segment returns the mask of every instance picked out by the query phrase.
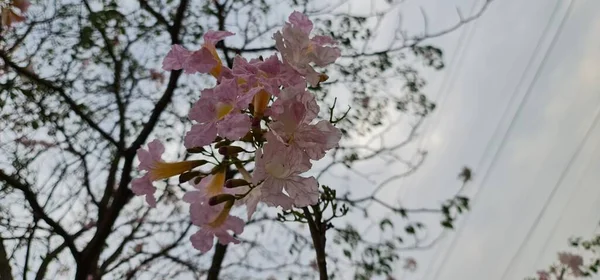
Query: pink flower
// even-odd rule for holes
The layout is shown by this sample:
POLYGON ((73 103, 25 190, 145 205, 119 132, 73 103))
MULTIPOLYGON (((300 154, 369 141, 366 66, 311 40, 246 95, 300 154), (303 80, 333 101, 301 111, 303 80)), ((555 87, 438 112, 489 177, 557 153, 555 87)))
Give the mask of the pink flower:
POLYGON ((58 146, 58 144, 49 142, 43 140, 39 140, 29 139, 24 136, 20 136, 22 137, 15 139, 15 141, 27 147, 30 147, 41 146, 45 148, 50 148, 58 146))
POLYGON ((3 7, 5 8, 1 8, 0 14, 1 22, 1 26, 9 28, 15 23, 17 23, 25 21, 26 19, 23 15, 15 13, 15 11, 9 7, 3 7))
POLYGON ((132 180, 132 190, 135 195, 146 195, 146 200, 151 207, 155 207, 156 201, 154 194, 156 189, 151 182, 164 179, 183 173, 203 164, 205 162, 197 160, 169 163, 162 161, 162 155, 165 149, 162 143, 158 140, 154 140, 148 144, 148 151, 140 147, 137 151, 137 155, 140 162, 138 169, 148 171, 143 177, 132 180))
POLYGON ((316 36, 311 39, 309 36, 312 29, 313 25, 306 15, 296 11, 290 15, 288 21, 283 28, 283 33, 278 31, 273 35, 276 42, 276 47, 281 54, 284 61, 288 64, 301 75, 313 86, 315 86, 326 77, 316 72, 310 64, 313 63, 317 66, 322 67, 332 63, 341 55, 340 49, 332 46, 336 44, 332 38, 325 36, 316 36))
POLYGON ((156 207, 156 199, 154 196, 156 189, 153 185, 150 179, 148 173, 142 177, 132 180, 132 190, 135 195, 145 195, 146 202, 152 207, 156 207))
POLYGON ((190 51, 179 45, 173 45, 171 49, 163 61, 163 69, 168 71, 173 70, 179 70, 183 69, 185 73, 189 74, 200 73, 208 73, 210 74, 219 80, 229 71, 225 69, 215 47, 216 43, 229 36, 235 35, 233 33, 226 31, 209 31, 204 34, 204 43, 200 49, 196 51, 190 51))
POLYGON ((313 160, 318 160, 324 157, 327 151, 332 148, 337 146, 342 136, 341 131, 333 126, 330 122, 324 120, 320 121, 315 124, 310 124, 319 113, 319 108, 313 95, 304 89, 295 87, 282 91, 280 98, 273 104, 272 108, 274 121, 270 126, 275 135, 281 142, 305 153, 307 157, 313 160))
POLYGON ((413 258, 407 258, 405 259, 405 263, 403 267, 403 268, 409 271, 413 272, 415 271, 417 267, 417 263, 415 259, 413 258))
POLYGON ((253 176, 253 184, 258 185, 262 182, 259 187, 262 194, 261 200, 269 205, 281 206, 284 208, 290 208, 292 203, 297 207, 302 207, 317 203, 319 195, 317 180, 313 177, 306 178, 298 175, 310 169, 310 163, 307 158, 296 150, 288 147, 278 141, 270 140, 275 138, 267 133, 267 144, 264 145, 263 151, 258 150, 256 157, 256 165, 253 176), (289 196, 283 194, 284 188, 289 196))
POLYGON ((210 175, 202 179, 199 183, 194 185, 196 190, 186 192, 184 196, 183 195, 183 200, 189 203, 199 203, 207 200, 211 197, 224 193, 232 193, 229 189, 224 188, 225 180, 225 168, 213 175, 210 175))
POLYGON ((544 271, 539 271, 537 272, 538 278, 538 280, 550 280, 551 278, 550 279, 550 274, 548 272, 544 271))
POLYGON ((29 1, 27 0, 13 0, 12 2, 14 7, 15 7, 21 10, 22 13, 26 13, 30 5, 31 5, 29 1))
POLYGON ((186 135, 184 144, 188 148, 205 146, 213 142, 217 134, 231 140, 237 140, 245 135, 250 130, 251 122, 249 116, 240 111, 247 108, 253 97, 256 92, 249 92, 245 93, 238 91, 237 83, 232 79, 225 79, 213 90, 204 90, 201 97, 192 108, 189 114, 189 118, 197 122, 186 135))
POLYGON ((290 67, 282 64, 277 55, 273 55, 263 61, 257 59, 253 59, 248 62, 245 58, 237 55, 234 59, 234 63, 232 71, 232 75, 236 78, 239 86, 245 91, 256 91, 257 93, 254 97, 253 101, 254 115, 255 119, 259 119, 263 117, 265 111, 272 96, 278 96, 280 86, 286 87, 298 84, 306 85, 306 81, 300 76, 290 67))
POLYGON ((583 273, 580 268, 583 264, 583 259, 581 256, 573 254, 563 252, 558 254, 559 258, 559 261, 570 268, 574 276, 579 277, 579 276, 583 276, 583 273))
POLYGON ((158 71, 154 69, 150 69, 150 78, 151 80, 159 82, 160 84, 164 83, 165 76, 163 74, 158 71))
POLYGON ((283 64, 275 54, 262 61, 256 58, 249 61, 240 56, 235 56, 232 71, 232 75, 238 79, 238 83, 247 90, 254 87, 263 87, 269 94, 278 96, 280 85, 287 87, 305 82, 303 78, 293 71, 290 67, 283 64))
POLYGON ((228 215, 233 203, 227 202, 219 204, 220 205, 211 206, 206 202, 201 202, 199 203, 193 203, 190 208, 191 219, 193 224, 201 227, 201 229, 190 237, 193 247, 203 252, 207 252, 212 248, 214 237, 217 237, 219 243, 225 245, 229 243, 239 244, 239 240, 236 239, 228 232, 231 231, 235 234, 239 234, 243 233, 244 223, 240 218, 228 215))

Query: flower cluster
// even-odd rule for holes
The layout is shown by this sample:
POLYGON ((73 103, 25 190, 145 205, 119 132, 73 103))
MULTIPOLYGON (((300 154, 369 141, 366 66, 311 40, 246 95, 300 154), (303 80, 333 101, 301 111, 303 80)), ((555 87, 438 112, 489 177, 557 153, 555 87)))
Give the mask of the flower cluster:
POLYGON ((209 31, 204 36, 204 42, 199 50, 191 51, 179 45, 173 45, 163 62, 163 70, 180 70, 188 74, 203 73, 212 75, 218 81, 215 87, 202 90, 199 100, 190 108, 189 117, 194 123, 183 139, 186 149, 211 156, 214 161, 198 160, 169 163, 162 160, 163 145, 157 140, 150 142, 147 149, 138 149, 139 169, 148 173, 132 182, 132 191, 137 195, 145 195, 147 201, 153 208, 156 204, 154 181, 180 175, 180 181, 188 181, 195 188, 184 195, 183 200, 190 204, 191 221, 201 229, 191 237, 192 246, 204 253, 212 248, 215 236, 221 244, 238 243, 232 234, 241 234, 245 224, 243 220, 230 214, 231 209, 238 205, 246 205, 248 220, 252 216, 259 202, 271 206, 287 209, 311 205, 318 203, 319 191, 317 179, 302 174, 311 169, 312 161, 322 159, 327 151, 337 146, 342 133, 327 120, 316 121, 320 110, 315 97, 307 88, 307 84, 315 86, 329 78, 318 72, 312 66, 322 67, 332 63, 341 55, 332 38, 325 36, 311 36, 313 25, 306 15, 294 11, 281 31, 276 32, 273 37, 280 56, 276 54, 269 57, 248 60, 240 56, 235 57, 231 68, 224 65, 216 49, 216 44, 233 33, 225 31, 209 31), (209 173, 193 169, 206 164, 213 164, 209 173), (230 169, 234 167, 242 178, 229 178, 230 169), (218 159, 211 151, 216 149, 222 157, 218 159), (253 166, 252 174, 246 170, 246 166, 253 166))
POLYGON ((572 276, 574 278, 582 278, 590 276, 582 270, 584 267, 584 261, 582 256, 565 252, 559 252, 558 255, 559 264, 551 266, 548 270, 540 270, 535 273, 538 275, 534 278, 528 278, 530 279, 541 280, 564 279, 568 276, 572 276))

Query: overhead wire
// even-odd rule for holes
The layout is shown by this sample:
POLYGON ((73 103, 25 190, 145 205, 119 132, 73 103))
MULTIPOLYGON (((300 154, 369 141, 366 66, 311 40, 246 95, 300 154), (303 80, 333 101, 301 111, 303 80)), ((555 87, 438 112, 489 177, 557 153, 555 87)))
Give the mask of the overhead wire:
MULTIPOLYGON (((530 98, 532 90, 546 61, 549 54, 553 48, 558 34, 561 28, 562 23, 555 33, 549 47, 547 48, 541 63, 539 65, 529 86, 520 101, 515 112, 511 118, 508 126, 501 139, 498 147, 493 154, 490 163, 484 172, 481 180, 480 187, 476 189, 471 207, 475 206, 488 178, 495 166, 499 157, 500 153, 504 148, 507 142, 508 137, 514 128, 516 123, 523 111, 524 106, 530 98)), ((507 117, 509 110, 525 80, 525 75, 533 65, 535 54, 539 53, 544 42, 550 31, 551 24, 557 15, 562 2, 561 0, 557 0, 552 13, 534 49, 533 54, 529 60, 521 77, 515 88, 498 124, 495 129, 492 136, 487 143, 484 149, 484 153, 480 160, 476 166, 482 166, 487 154, 491 147, 493 141, 500 131, 500 127, 501 121, 507 117)), ((459 226, 448 248, 442 256, 442 262, 433 275, 433 279, 438 279, 448 259, 449 254, 455 249, 458 238, 464 230, 465 226, 459 226)), ((467 214, 466 217, 461 220, 460 224, 466 224, 470 215, 467 214)))

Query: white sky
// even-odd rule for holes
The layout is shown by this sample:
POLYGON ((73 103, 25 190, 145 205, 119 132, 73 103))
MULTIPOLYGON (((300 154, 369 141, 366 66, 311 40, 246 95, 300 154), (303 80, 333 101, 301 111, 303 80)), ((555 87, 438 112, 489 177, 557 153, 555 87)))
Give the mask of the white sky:
MULTIPOLYGON (((423 142, 430 153, 426 163, 415 176, 393 191, 407 205, 421 206, 439 197, 440 201, 456 190, 454 180, 461 166, 466 165, 474 170, 475 180, 465 191, 472 197, 477 193, 471 213, 458 223, 459 229, 449 234, 433 249, 420 255, 420 269, 417 273, 402 275, 402 279, 444 280, 449 279, 479 280, 522 279, 556 260, 556 252, 565 249, 568 237, 575 235, 591 236, 600 218, 600 190, 596 184, 600 179, 600 173, 594 172, 600 165, 599 151, 600 127, 594 129, 569 168, 565 169, 570 159, 575 153, 600 106, 600 72, 597 67, 600 56, 600 2, 593 0, 574 0, 572 11, 545 62, 542 61, 570 1, 564 0, 496 0, 480 20, 464 29, 466 36, 459 31, 433 42, 445 50, 447 66, 445 70, 427 77, 431 83, 426 92, 435 95, 446 78, 438 98, 438 110, 429 121, 423 142), (538 51, 534 51, 558 1, 559 8, 538 51), (532 90, 510 129, 509 124, 529 86, 532 90), (492 167, 486 172, 497 149, 496 160, 492 167), (465 48, 461 59, 457 48, 465 48), (451 251, 447 250, 455 238, 456 242, 451 251), (530 58, 533 64, 525 71, 530 58), (535 72, 539 68, 539 76, 534 80, 535 72), (565 176, 559 185, 559 179, 565 171, 565 176), (506 131, 505 143, 500 145, 506 131), (525 240, 530 229, 533 233, 525 240), (542 213, 546 200, 548 205, 542 213)), ((406 5, 422 5, 428 13, 431 29, 457 19, 452 5, 458 5, 466 15, 473 0, 431 0, 427 1, 408 1, 406 5)))

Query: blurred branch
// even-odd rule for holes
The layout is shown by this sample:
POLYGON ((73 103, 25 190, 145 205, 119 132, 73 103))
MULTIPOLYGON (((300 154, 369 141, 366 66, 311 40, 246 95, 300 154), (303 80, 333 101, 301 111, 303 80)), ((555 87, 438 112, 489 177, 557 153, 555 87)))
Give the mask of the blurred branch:
POLYGON ((5 280, 13 280, 13 278, 11 268, 4 244, 4 240, 0 234, 0 279, 5 280))
POLYGON ((218 242, 217 242, 215 246, 215 251, 213 256, 212 259, 211 265, 206 279, 209 280, 218 280, 223 261, 224 260, 228 245, 223 245, 218 242))
POLYGON ((161 24, 165 25, 167 28, 168 29, 172 28, 167 19, 163 17, 163 15, 158 12, 151 7, 146 0, 139 0, 139 1, 141 8, 147 11, 154 16, 157 21, 161 24))
MULTIPOLYGON (((144 124, 141 132, 124 154, 125 158, 122 169, 120 182, 115 194, 111 190, 107 190, 112 186, 107 186, 99 211, 98 229, 82 253, 86 262, 77 269, 76 279, 81 280, 85 279, 89 273, 96 269, 97 263, 107 238, 111 233, 112 227, 119 216, 121 211, 133 195, 132 191, 128 187, 131 180, 131 173, 135 156, 137 150, 147 139, 155 127, 161 115, 165 109, 170 103, 182 71, 173 71, 170 76, 168 85, 164 93, 156 104, 148 121, 144 124)), ((185 12, 188 6, 188 0, 182 0, 177 8, 173 25, 169 31, 171 38, 172 44, 176 44, 180 43, 179 35, 185 12)), ((117 156, 114 163, 118 167, 119 156, 117 156)))
MULTIPOLYGON (((148 264, 157 259, 164 256, 167 256, 169 252, 173 249, 177 247, 187 234, 191 228, 192 224, 190 223, 175 241, 168 246, 163 248, 158 252, 151 254, 151 256, 142 261, 139 265, 129 272, 126 279, 134 279, 136 274, 144 265, 148 264)), ((111 270, 116 268, 119 264, 112 268, 111 270)))
MULTIPOLYGON (((458 12, 459 21, 452 26, 446 29, 431 33, 429 33, 426 29, 424 34, 419 36, 414 36, 410 38, 405 39, 403 44, 399 46, 389 48, 385 50, 367 53, 368 52, 363 52, 352 54, 348 54, 342 55, 342 57, 349 58, 355 58, 369 56, 377 56, 392 52, 396 52, 404 49, 413 47, 422 42, 426 40, 431 39, 445 35, 450 33, 458 29, 464 25, 479 18, 487 9, 489 5, 494 0, 485 0, 485 3, 479 11, 471 16, 465 18, 458 12)), ((428 18, 424 17, 425 23, 426 28, 427 26, 427 19, 428 18)))
POLYGON ((25 77, 39 85, 47 88, 58 93, 65 101, 73 112, 81 118, 93 129, 100 134, 104 138, 113 144, 117 147, 119 146, 116 140, 108 133, 99 127, 100 126, 96 123, 87 115, 81 110, 79 106, 65 91, 62 87, 56 85, 52 82, 44 79, 31 72, 26 69, 19 66, 16 63, 9 59, 8 55, 4 52, 0 50, 0 58, 2 58, 6 65, 10 66, 13 69, 20 75, 25 77))
MULTIPOLYGON (((57 258, 58 255, 67 247, 67 243, 65 242, 52 251, 44 257, 43 256, 42 262, 37 270, 35 280, 41 280, 45 279, 45 277, 48 267, 53 259, 57 258)), ((73 235, 75 239, 92 227, 88 228, 85 227, 73 235)))
POLYGON ((66 232, 67 231, 55 221, 46 214, 44 210, 37 201, 36 194, 30 189, 29 185, 23 183, 9 175, 0 170, 0 179, 8 184, 13 187, 22 191, 31 208, 32 208, 35 216, 43 220, 55 230, 57 234, 63 238, 67 246, 70 250, 74 258, 78 262, 79 260, 80 253, 76 248, 73 237, 66 232))

